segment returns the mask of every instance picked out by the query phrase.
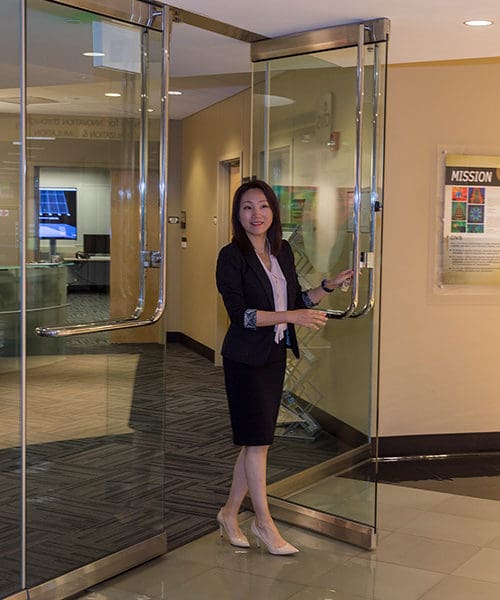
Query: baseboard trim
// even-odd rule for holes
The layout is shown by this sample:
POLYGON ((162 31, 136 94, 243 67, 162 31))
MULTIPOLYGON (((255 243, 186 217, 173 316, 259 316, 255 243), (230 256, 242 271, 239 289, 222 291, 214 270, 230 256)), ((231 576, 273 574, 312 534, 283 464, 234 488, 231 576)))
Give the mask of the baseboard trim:
POLYGON ((475 433, 437 434, 426 435, 384 436, 378 439, 378 457, 391 457, 461 454, 468 454, 486 452, 500 452, 500 432, 479 432, 475 433))
POLYGON ((317 407, 313 407, 310 414, 315 418, 324 430, 333 435, 345 443, 354 448, 361 446, 369 442, 368 436, 355 428, 332 415, 317 407))
POLYGON ((166 343, 180 343, 193 351, 209 360, 213 363, 215 359, 215 351, 201 343, 191 338, 185 334, 181 332, 167 332, 166 337, 166 343))

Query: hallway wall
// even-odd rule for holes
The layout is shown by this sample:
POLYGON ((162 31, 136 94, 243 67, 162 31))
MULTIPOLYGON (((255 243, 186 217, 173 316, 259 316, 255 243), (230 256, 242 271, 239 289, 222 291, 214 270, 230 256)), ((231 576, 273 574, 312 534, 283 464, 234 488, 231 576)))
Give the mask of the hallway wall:
POLYGON ((500 59, 481 61, 436 63, 389 67, 386 160, 384 263, 382 305, 381 372, 381 435, 397 435, 500 431, 500 404, 498 400, 497 355, 500 344, 500 289, 492 289, 480 294, 465 289, 452 291, 438 288, 434 280, 439 264, 438 243, 442 197, 442 151, 471 154, 500 156, 500 121, 498 117, 498 98, 500 94, 500 59))
MULTIPOLYGON (((446 433, 489 432, 500 430, 500 409, 496 379, 495 360, 500 341, 500 291, 493 290, 481 295, 439 289, 433 282, 438 263, 439 210, 442 200, 439 176, 441 151, 500 155, 500 122, 497 118, 497 99, 500 93, 500 61, 434 63, 393 66, 389 67, 387 130, 384 262, 382 287, 380 436, 446 433)), ((186 119, 182 126, 182 208, 187 211, 187 249, 177 250, 181 263, 181 332, 214 350, 217 297, 214 280, 216 252, 216 228, 211 222, 217 206, 217 162, 242 153, 248 157, 249 94, 244 92, 186 119)), ((244 160, 243 175, 249 174, 244 160)))
POLYGON ((215 285, 215 268, 217 253, 217 224, 212 220, 217 214, 219 192, 218 175, 220 162, 243 156, 242 175, 248 175, 250 111, 250 96, 248 92, 243 92, 183 120, 182 157, 182 210, 186 210, 186 228, 180 232, 186 239, 186 247, 179 250, 180 255, 182 300, 181 311, 182 333, 210 348, 215 349, 218 300, 215 285))

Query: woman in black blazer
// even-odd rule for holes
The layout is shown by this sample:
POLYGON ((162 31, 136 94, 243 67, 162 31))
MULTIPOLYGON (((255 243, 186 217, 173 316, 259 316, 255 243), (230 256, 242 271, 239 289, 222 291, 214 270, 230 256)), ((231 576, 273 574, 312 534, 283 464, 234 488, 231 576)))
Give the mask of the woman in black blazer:
POLYGON ((326 323, 326 313, 312 309, 327 294, 333 291, 352 276, 352 270, 345 271, 333 278, 324 280, 318 288, 302 292, 298 280, 291 247, 282 237, 278 200, 272 188, 264 181, 254 180, 241 185, 234 195, 232 211, 233 241, 220 251, 217 263, 216 280, 230 319, 230 325, 222 346, 225 381, 234 442, 242 447, 234 469, 232 485, 227 502, 217 515, 221 535, 225 532, 232 544, 241 547, 249 547, 249 542, 238 526, 237 516, 244 498, 249 491, 255 513, 251 529, 255 537, 264 543, 270 553, 282 555, 297 553, 297 549, 282 538, 271 517, 267 503, 266 486, 267 452, 273 440, 285 375, 286 347, 290 347, 298 359, 299 352, 294 325, 318 329, 326 323))

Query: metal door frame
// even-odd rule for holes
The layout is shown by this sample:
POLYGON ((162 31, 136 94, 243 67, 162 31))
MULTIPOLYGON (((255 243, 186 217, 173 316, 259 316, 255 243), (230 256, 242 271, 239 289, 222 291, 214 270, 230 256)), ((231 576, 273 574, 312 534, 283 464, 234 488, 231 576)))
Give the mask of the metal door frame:
MULTIPOLYGON (((251 58, 253 63, 356 46, 358 51, 357 72, 357 85, 355 175, 353 212, 353 277, 350 306, 344 311, 326 311, 331 318, 339 319, 360 317, 373 308, 374 301, 374 268, 370 269, 368 297, 363 307, 358 311, 358 289, 360 270, 360 256, 359 233, 361 201, 361 147, 362 141, 364 66, 363 50, 365 45, 388 41, 390 26, 389 19, 383 18, 298 33, 251 43, 251 58)), ((326 477, 337 474, 353 465, 370 460, 371 444, 367 443, 338 457, 317 465, 268 487, 269 503, 273 516, 289 523, 315 531, 366 549, 373 549, 376 545, 376 523, 372 526, 300 505, 286 499, 293 492, 317 482, 326 477)), ((376 172, 378 168, 377 135, 379 69, 381 60, 379 53, 375 52, 374 61, 375 65, 374 132, 371 192, 371 210, 372 220, 370 244, 370 252, 374 255, 375 223, 375 213, 382 207, 378 197, 376 172)), ((264 117, 264 165, 269 152, 269 105, 264 117)), ((265 90, 269 89, 269 68, 266 64, 265 75, 265 90)), ((378 407, 378 385, 373 385, 375 400, 378 407)), ((251 157, 255 153, 251 148, 251 157)), ((375 510, 377 498, 375 493, 375 510)))
MULTIPOLYGON (((26 588, 27 552, 27 531, 26 448, 27 443, 26 368, 26 297, 27 277, 26 254, 26 237, 23 233, 20 249, 21 318, 20 331, 20 411, 21 429, 20 433, 21 455, 21 514, 20 525, 21 547, 21 589, 4 600, 61 600, 144 562, 165 553, 167 549, 167 540, 165 531, 139 543, 107 556, 31 588, 26 588)), ((167 6, 153 0, 114 0, 111 4, 105 0, 84 0, 74 1, 44 0, 48 2, 65 5, 115 19, 145 28, 162 32, 163 76, 161 96, 163 109, 160 160, 160 193, 163 217, 166 213, 166 166, 168 98, 167 94, 169 55, 168 51, 170 30, 169 23, 170 13, 167 6)), ((26 209, 27 192, 26 187, 27 163, 26 142, 27 120, 27 4, 26 0, 20 0, 20 107, 19 121, 21 145, 20 150, 20 228, 25 233, 27 220, 26 209)), ((162 271, 166 270, 166 240, 164 235, 161 252, 162 271)), ((164 306, 162 289, 154 320, 160 319, 164 306)), ((143 325, 151 324, 148 319, 143 325)))

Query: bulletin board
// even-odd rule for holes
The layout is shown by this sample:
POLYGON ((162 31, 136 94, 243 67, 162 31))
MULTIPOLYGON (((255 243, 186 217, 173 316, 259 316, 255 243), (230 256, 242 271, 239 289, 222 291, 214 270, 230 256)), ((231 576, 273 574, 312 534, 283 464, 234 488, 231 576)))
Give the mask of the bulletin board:
POLYGON ((500 157, 452 154, 447 154, 445 161, 443 228, 442 232, 443 258, 441 281, 442 285, 466 285, 495 286, 500 285, 500 157))

